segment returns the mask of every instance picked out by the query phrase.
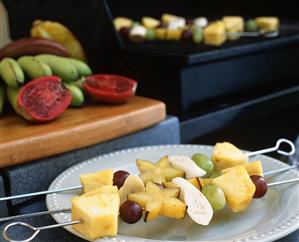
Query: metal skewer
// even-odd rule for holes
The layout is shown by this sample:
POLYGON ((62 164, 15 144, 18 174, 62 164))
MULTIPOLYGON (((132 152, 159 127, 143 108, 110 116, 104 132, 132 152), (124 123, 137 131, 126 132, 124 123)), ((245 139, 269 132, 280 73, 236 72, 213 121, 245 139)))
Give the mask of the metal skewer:
MULTIPOLYGON (((262 154, 269 153, 275 151, 282 155, 289 156, 293 155, 295 152, 295 146, 290 140, 283 138, 277 141, 275 146, 273 147, 268 148, 252 152, 245 153, 248 157, 262 154), (290 151, 287 151, 280 149, 281 144, 282 144, 285 143, 289 145, 291 149, 290 151)), ((43 191, 24 194, 11 196, 4 197, 0 198, 0 202, 5 201, 22 198, 29 197, 33 197, 37 196, 63 192, 68 191, 78 190, 83 188, 81 184, 77 186, 70 187, 51 190, 47 190, 43 191)), ((290 166, 290 167, 283 168, 278 170, 272 171, 264 174, 265 176, 269 175, 273 175, 280 172, 289 170, 294 168, 294 166, 290 166)))
MULTIPOLYGON (((9 242, 29 242, 33 240, 42 230, 52 229, 62 227, 78 224, 83 222, 81 221, 71 221, 69 222, 68 222, 57 224, 50 225, 42 227, 35 227, 30 224, 22 222, 14 222, 9 224, 5 226, 3 231, 2 234, 4 239, 9 242), (29 238, 21 240, 16 240, 11 238, 8 232, 9 229, 17 226, 22 226, 30 229, 34 232, 33 233, 29 238)), ((47 214, 51 214, 63 212, 71 212, 71 209, 62 209, 58 210, 46 211, 43 212, 33 213, 25 215, 14 216, 5 218, 2 218, 2 221, 6 221, 11 220, 18 218, 22 218, 29 217, 38 216, 47 214)), ((296 178, 283 181, 281 181, 270 183, 266 186, 270 187, 292 183, 299 182, 299 177, 296 178)))
POLYGON ((248 37, 258 37, 273 38, 278 36, 279 35, 279 31, 275 31, 269 32, 259 31, 261 32, 227 32, 226 34, 230 36, 248 37))

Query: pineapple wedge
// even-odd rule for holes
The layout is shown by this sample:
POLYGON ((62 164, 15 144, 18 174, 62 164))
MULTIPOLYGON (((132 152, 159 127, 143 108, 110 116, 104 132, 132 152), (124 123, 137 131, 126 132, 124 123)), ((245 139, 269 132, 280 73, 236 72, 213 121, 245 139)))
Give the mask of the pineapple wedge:
POLYGON ((128 200, 133 201, 137 203, 145 209, 146 213, 145 218, 145 222, 151 221, 155 219, 159 216, 164 216, 173 218, 177 219, 181 219, 185 217, 186 211, 186 205, 176 197, 180 194, 179 193, 180 189, 176 188, 170 188, 160 189, 160 187, 152 182, 148 181, 146 185, 145 191, 136 193, 132 193, 128 195, 128 200))
POLYGON ((226 40, 226 32, 224 23, 221 21, 217 21, 208 25, 204 30, 204 40, 205 44, 210 45, 219 46, 223 44, 226 40))
POLYGON ((162 184, 167 181, 171 181, 173 178, 178 177, 184 177, 184 172, 180 170, 171 167, 167 156, 163 156, 157 163, 153 163, 149 161, 141 160, 136 160, 136 164, 140 172, 140 176, 144 183, 148 182, 146 181, 151 181, 155 183, 162 184))
POLYGON ((129 19, 125 17, 118 17, 114 19, 114 25, 118 32, 121 28, 125 27, 128 27, 129 28, 133 26, 133 20, 129 19))
POLYGON ((212 156, 212 160, 214 164, 215 168, 216 171, 220 171, 227 168, 235 166, 244 164, 248 162, 248 157, 240 150, 235 146, 232 144, 228 142, 224 142, 222 143, 217 143, 214 148, 214 150, 212 156))
POLYGON ((174 21, 176 21, 178 19, 182 19, 182 17, 166 13, 164 13, 161 18, 163 23, 167 24, 167 25, 174 21))
MULTIPOLYGON (((104 236, 116 236, 118 229, 119 198, 118 192, 104 193, 100 191, 96 192, 92 191, 91 194, 88 193, 72 199, 72 220, 74 221, 79 220, 83 223, 72 225, 73 229, 83 235, 89 240, 94 240, 100 238, 104 236)), ((115 189, 112 187, 111 191, 115 189)))
MULTIPOLYGON (((239 165, 242 166, 247 170, 247 171, 249 175, 249 176, 254 175, 263 176, 263 170, 262 166, 261 161, 257 161, 253 162, 250 162, 243 165, 239 165)), ((228 172, 229 171, 233 168, 235 167, 230 167, 232 168, 227 168, 221 171, 224 173, 228 172)))
POLYGON ((150 17, 142 17, 142 21, 141 19, 142 25, 146 28, 155 28, 159 26, 160 25, 160 21, 154 18, 150 17))
MULTIPOLYGON (((244 20, 242 17, 238 16, 224 16, 222 20, 225 26, 226 32, 230 33, 234 33, 243 32, 244 30, 244 20)), ((229 40, 234 40, 239 38, 241 36, 237 34, 229 34, 228 37, 229 40)))
POLYGON ((279 29, 279 24, 280 26, 279 19, 276 17, 259 17, 255 19, 256 23, 256 24, 259 28, 265 32, 269 32, 276 31, 279 29))
POLYGON ((112 169, 108 169, 106 170, 105 170, 94 173, 80 175, 80 181, 83 187, 83 193, 86 193, 103 185, 112 185, 113 183, 113 173, 112 169))
POLYGON ((253 196, 255 192, 255 186, 249 176, 245 167, 241 166, 233 167, 223 175, 216 178, 212 180, 212 184, 214 184, 222 189, 224 193, 229 207, 235 212, 239 212, 243 211, 248 207, 252 200, 253 196))

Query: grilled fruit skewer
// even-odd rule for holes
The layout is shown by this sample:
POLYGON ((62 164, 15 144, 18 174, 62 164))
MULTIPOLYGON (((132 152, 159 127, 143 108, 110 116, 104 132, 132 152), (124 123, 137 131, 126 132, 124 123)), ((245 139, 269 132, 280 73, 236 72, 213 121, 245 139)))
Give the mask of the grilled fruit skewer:
POLYGON ((11 58, 5 58, 1 61, 0 66, 0 74, 2 78, 6 83, 8 86, 13 87, 17 87, 21 86, 24 82, 25 76, 24 78, 24 74, 21 68, 15 60, 11 58))
POLYGON ((70 56, 68 51, 65 47, 58 43, 52 40, 40 38, 24 38, 12 42, 0 49, 0 60, 5 57, 18 58, 25 55, 34 55, 47 53, 66 57, 70 56))
POLYGON ((34 79, 38 77, 44 76, 48 76, 52 75, 52 72, 49 66, 44 62, 32 56, 24 56, 20 58, 19 58, 17 62, 29 78, 34 79))

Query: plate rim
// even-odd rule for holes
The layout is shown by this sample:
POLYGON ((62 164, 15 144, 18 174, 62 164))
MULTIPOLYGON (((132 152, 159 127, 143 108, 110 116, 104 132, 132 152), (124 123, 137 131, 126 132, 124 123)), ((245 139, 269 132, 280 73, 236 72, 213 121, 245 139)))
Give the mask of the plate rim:
MULTIPOLYGON (((171 149, 202 149, 211 150, 215 147, 210 145, 192 144, 168 144, 164 145, 155 145, 135 147, 125 149, 121 149, 114 151, 106 153, 84 160, 68 168, 62 172, 53 180, 47 190, 55 189, 57 185, 61 184, 62 178, 70 175, 74 171, 89 164, 99 160, 100 159, 104 159, 128 153, 141 151, 146 150, 150 150, 171 149)), ((235 240, 229 240, 235 242, 248 242, 252 241, 259 242, 268 242, 282 238, 286 236, 299 229, 299 208, 292 217, 283 224, 279 226, 280 229, 277 228, 269 234, 268 230, 256 236, 249 236, 235 240), (268 239, 267 236, 272 236, 268 239)), ((268 159, 282 167, 288 167, 289 165, 277 159, 264 155, 258 155, 264 159, 268 159)), ((125 235, 125 237, 131 237, 133 240, 153 242, 156 241, 162 241, 162 240, 150 239, 137 237, 133 237, 125 235)), ((124 242, 125 240, 121 238, 113 237, 111 238, 105 237, 99 240, 104 241, 120 241, 124 242)), ((84 239, 87 239, 75 231, 65 226, 64 229, 71 233, 84 239)), ((48 194, 46 197, 46 205, 48 210, 49 210, 51 199, 54 194, 48 194)), ((290 170, 298 177, 299 177, 299 170, 290 170)), ((57 224, 58 223, 57 218, 54 213, 51 216, 57 224)), ((210 240, 200 240, 200 242, 210 242, 210 240)), ((163 240, 166 242, 170 242, 170 240, 163 240)), ((243 150, 241 151, 247 152, 247 150, 243 150)))

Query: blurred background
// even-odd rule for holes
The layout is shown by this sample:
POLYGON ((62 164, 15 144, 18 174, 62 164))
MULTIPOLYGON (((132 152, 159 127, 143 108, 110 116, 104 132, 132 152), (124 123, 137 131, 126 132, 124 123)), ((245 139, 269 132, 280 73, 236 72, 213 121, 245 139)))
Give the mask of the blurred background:
POLYGON ((32 22, 37 19, 57 21, 69 27, 82 43, 87 54, 90 66, 96 71, 118 73, 139 80, 138 95, 155 98, 164 101, 167 105, 168 114, 176 115, 180 119, 182 143, 191 143, 215 144, 218 140, 227 139, 243 148, 254 150, 274 143, 277 138, 284 137, 295 140, 299 132, 299 19, 299 3, 295 0, 286 0, 282 2, 267 1, 198 1, 158 0, 146 1, 128 0, 124 1, 114 0, 68 0, 64 1, 54 0, 4 0, 0 6, 1 30, 0 47, 12 39, 29 36, 32 22), (198 46, 186 43, 139 43, 123 40, 113 26, 113 18, 123 15, 136 21, 145 15, 159 18, 164 13, 175 14, 189 19, 199 16, 205 16, 211 21, 226 15, 239 15, 246 19, 261 16, 277 16, 281 23, 280 35, 275 38, 244 38, 215 47, 198 46))

